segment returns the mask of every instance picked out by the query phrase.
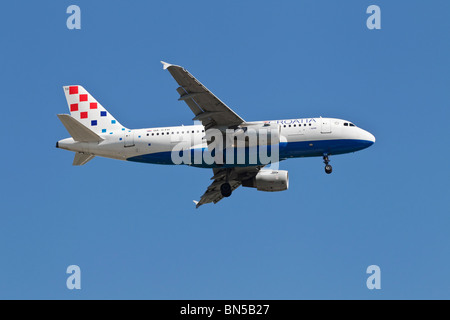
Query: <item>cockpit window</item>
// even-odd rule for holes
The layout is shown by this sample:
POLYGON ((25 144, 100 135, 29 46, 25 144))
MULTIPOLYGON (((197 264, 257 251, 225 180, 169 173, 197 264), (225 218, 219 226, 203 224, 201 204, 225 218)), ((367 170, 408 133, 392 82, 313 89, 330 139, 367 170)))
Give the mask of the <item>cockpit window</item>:
POLYGON ((348 126, 348 123, 344 123, 344 126, 348 126))
POLYGON ((356 126, 352 123, 348 124, 352 127, 354 127, 356 126))

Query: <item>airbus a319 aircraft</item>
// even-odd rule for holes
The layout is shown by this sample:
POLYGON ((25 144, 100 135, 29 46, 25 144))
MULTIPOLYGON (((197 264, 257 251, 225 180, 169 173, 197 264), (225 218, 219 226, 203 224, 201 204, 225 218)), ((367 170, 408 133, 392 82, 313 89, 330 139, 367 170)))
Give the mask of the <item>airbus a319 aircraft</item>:
MULTIPOLYGON (((276 148, 277 159, 270 159, 271 164, 288 158, 311 157, 322 157, 325 164, 325 173, 332 173, 329 156, 359 151, 370 146, 375 142, 375 136, 346 120, 331 118, 305 118, 249 122, 244 120, 211 92, 186 70, 182 67, 162 62, 164 70, 168 70, 178 84, 179 100, 185 102, 194 114, 193 120, 201 121, 201 125, 181 126, 140 129, 129 129, 120 124, 106 109, 80 85, 63 86, 71 114, 58 114, 59 118, 72 137, 56 142, 56 147, 76 152, 73 165, 84 165, 96 156, 139 162, 157 164, 179 164, 173 157, 185 153, 191 155, 211 149, 214 141, 218 142, 217 132, 224 137, 231 132, 233 136, 252 131, 256 136, 256 153, 264 145, 268 148, 268 152, 274 153, 276 148), (215 140, 207 138, 208 132, 216 132, 215 140), (263 140, 263 133, 268 135, 263 140)), ((255 188, 261 191, 287 191, 289 183, 288 172, 284 170, 264 169, 267 164, 259 160, 250 161, 250 145, 248 136, 242 145, 232 143, 225 146, 216 144, 212 162, 203 160, 181 162, 187 165, 213 169, 212 182, 199 201, 194 201, 197 207, 207 203, 216 203, 225 197, 229 197, 234 190, 240 186, 255 188), (225 158, 226 153, 238 149, 249 153, 238 163, 235 157, 230 157, 233 161, 217 161, 225 158), (224 148, 221 154, 220 146, 224 148)))

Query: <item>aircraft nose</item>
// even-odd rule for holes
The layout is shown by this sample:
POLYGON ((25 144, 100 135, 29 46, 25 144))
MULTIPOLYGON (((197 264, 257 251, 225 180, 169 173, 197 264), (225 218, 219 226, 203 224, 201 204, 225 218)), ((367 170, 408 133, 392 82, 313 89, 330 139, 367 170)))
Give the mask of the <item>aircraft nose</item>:
POLYGON ((374 135, 369 132, 365 130, 362 130, 362 137, 361 135, 362 140, 365 140, 371 143, 370 144, 371 146, 374 142, 375 144, 376 139, 374 135))

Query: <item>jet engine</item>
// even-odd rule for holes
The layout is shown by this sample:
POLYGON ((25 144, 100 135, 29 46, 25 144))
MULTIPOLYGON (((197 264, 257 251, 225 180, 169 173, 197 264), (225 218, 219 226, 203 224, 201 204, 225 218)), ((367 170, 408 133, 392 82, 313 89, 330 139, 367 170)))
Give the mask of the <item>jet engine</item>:
POLYGON ((287 190, 289 185, 288 171, 284 170, 260 170, 256 176, 251 179, 246 180, 242 181, 242 186, 247 187, 257 188, 257 190, 270 192, 281 191, 287 190))

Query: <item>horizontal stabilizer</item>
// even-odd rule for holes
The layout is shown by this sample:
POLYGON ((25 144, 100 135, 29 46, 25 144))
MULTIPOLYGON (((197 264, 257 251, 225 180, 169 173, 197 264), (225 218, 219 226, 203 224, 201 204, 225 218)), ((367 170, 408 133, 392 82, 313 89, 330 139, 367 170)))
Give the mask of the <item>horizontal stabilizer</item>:
POLYGON ((86 142, 98 142, 104 139, 85 126, 71 116, 67 114, 57 114, 58 117, 65 127, 69 133, 75 141, 86 142))
POLYGON ((76 152, 75 155, 73 162, 73 165, 76 166, 84 165, 95 157, 94 155, 78 152, 76 152))

